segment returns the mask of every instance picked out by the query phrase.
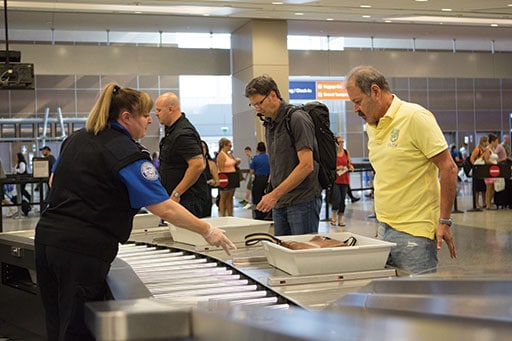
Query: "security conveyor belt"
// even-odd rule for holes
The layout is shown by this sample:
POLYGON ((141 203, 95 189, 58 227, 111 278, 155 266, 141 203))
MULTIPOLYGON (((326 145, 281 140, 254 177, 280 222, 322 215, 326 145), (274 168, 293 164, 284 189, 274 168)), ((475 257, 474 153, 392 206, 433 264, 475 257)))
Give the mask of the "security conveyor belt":
MULTIPOLYGON (((309 276, 291 276, 269 265, 266 261, 261 247, 239 248, 230 258, 222 251, 195 253, 193 247, 173 242, 168 229, 164 227, 134 228, 130 243, 121 247, 119 256, 112 265, 108 280, 109 288, 115 300, 87 303, 86 308, 86 322, 98 340, 364 340, 474 340, 507 340, 512 330, 512 277, 508 274, 476 272, 464 276, 457 272, 413 277, 396 277, 393 268, 366 272, 309 276)), ((37 295, 33 259, 33 230, 0 234, 0 260, 2 267, 2 282, 0 286, 0 318, 44 336, 42 308, 37 295)))
POLYGON ((356 291, 376 278, 396 277, 396 269, 385 269, 370 271, 303 276, 292 276, 268 264, 263 248, 260 244, 248 247, 238 245, 238 249, 232 251, 230 257, 221 249, 198 252, 194 246, 180 243, 173 242, 172 237, 167 227, 156 227, 149 230, 142 228, 135 228, 131 235, 130 240, 142 243, 164 246, 198 255, 202 254, 225 264, 225 266, 229 266, 285 298, 290 302, 307 309, 322 309, 349 292, 356 291))
POLYGON ((272 305, 284 309, 289 307, 289 301, 239 272, 234 268, 204 255, 167 247, 148 244, 129 243, 120 247, 116 262, 112 268, 108 280, 111 291, 115 299, 129 299, 146 296, 158 299, 165 299, 168 304, 177 304, 183 306, 196 307, 199 302, 229 301, 233 305, 237 304, 260 305, 272 305), (122 290, 123 296, 117 289, 122 282, 126 288, 126 283, 138 288, 130 290, 122 290), (135 280, 127 281, 126 277, 131 271, 140 281, 135 280))

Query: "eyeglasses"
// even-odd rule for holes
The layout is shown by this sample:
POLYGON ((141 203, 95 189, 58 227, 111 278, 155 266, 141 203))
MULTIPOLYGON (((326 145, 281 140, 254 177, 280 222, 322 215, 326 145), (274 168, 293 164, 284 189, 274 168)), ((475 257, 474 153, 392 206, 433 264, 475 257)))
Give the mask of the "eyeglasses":
POLYGON ((262 100, 254 104, 249 104, 249 107, 255 109, 257 107, 261 107, 261 106, 265 100, 266 100, 269 95, 268 93, 262 100))

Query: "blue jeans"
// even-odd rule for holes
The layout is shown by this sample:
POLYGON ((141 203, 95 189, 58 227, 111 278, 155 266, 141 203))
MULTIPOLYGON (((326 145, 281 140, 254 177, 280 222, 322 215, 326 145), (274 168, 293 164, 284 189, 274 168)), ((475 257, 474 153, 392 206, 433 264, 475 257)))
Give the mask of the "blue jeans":
POLYGON ((278 208, 274 208, 272 212, 274 224, 274 231, 276 236, 287 235, 312 234, 318 233, 319 222, 320 218, 321 200, 321 196, 309 202, 278 208))
POLYGON ((405 233, 397 231, 387 224, 380 221, 378 231, 378 239, 398 244, 392 248, 387 261, 388 265, 407 271, 413 274, 428 273, 436 272, 437 264, 438 263, 437 254, 436 241, 423 237, 418 237, 405 233))

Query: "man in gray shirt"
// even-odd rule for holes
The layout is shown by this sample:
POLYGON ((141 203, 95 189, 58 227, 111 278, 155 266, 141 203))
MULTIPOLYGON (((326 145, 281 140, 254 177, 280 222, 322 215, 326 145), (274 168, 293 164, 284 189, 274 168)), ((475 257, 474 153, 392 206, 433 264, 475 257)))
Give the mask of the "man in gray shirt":
POLYGON ((256 208, 260 211, 265 212, 272 210, 274 225, 275 235, 291 235, 317 233, 321 206, 321 187, 318 180, 318 165, 312 155, 318 152, 313 122, 307 113, 301 110, 294 111, 290 119, 290 128, 294 137, 293 142, 286 125, 286 119, 290 106, 281 97, 280 92, 274 80, 268 74, 254 78, 246 87, 245 95, 249 100, 249 106, 255 109, 258 116, 265 118, 265 133, 270 163, 270 179, 273 190, 262 197, 256 208))

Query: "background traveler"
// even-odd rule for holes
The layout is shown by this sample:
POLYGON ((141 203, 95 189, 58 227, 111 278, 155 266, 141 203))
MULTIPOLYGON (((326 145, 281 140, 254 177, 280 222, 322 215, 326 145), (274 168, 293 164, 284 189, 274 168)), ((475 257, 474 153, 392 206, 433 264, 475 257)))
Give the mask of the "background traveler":
POLYGON ((206 177, 209 190, 208 195, 208 203, 205 207, 205 210, 203 216, 210 217, 213 203, 212 190, 213 188, 217 188, 219 184, 218 169, 216 163, 212 158, 209 152, 208 146, 206 142, 202 140, 201 143, 203 150, 203 154, 206 160, 206 166, 204 171, 206 177))
POLYGON ((156 151, 154 152, 153 152, 151 156, 152 160, 153 163, 156 168, 159 169, 160 165, 159 154, 160 153, 156 151))
POLYGON ((47 159, 48 159, 49 169, 49 173, 51 173, 51 171, 56 161, 56 159, 54 155, 52 155, 52 152, 50 147, 48 146, 43 146, 43 147, 39 149, 42 153, 43 156, 47 159))
POLYGON ((468 145, 467 143, 463 143, 459 150, 461 156, 463 160, 467 158, 469 156, 468 145))
POLYGON ((235 158, 232 152, 232 144, 230 140, 226 138, 221 138, 219 141, 219 149, 216 160, 219 173, 232 174, 231 180, 237 180, 234 184, 230 181, 227 186, 219 188, 219 216, 233 216, 233 201, 235 190, 239 185, 239 179, 236 166, 240 164, 240 160, 235 158), (237 179, 234 176, 238 177, 237 179))
MULTIPOLYGON (((498 154, 496 153, 496 149, 498 145, 499 141, 497 136, 493 134, 488 134, 488 141, 489 143, 483 155, 483 158, 486 164, 492 165, 498 163, 498 154)), ((488 211, 492 209, 492 201, 494 194, 494 178, 490 177, 484 179, 485 184, 486 188, 485 195, 485 207, 488 211)))
POLYGON ((173 200, 181 204, 197 217, 204 217, 204 211, 208 204, 208 194, 209 190, 204 172, 206 162, 203 153, 200 136, 195 128, 181 111, 180 103, 176 94, 169 92, 158 97, 155 104, 155 114, 165 127, 165 136, 161 139, 159 155, 160 165, 159 171, 162 183, 173 200))
POLYGON ((344 214, 346 205, 345 202, 350 182, 350 177, 349 172, 354 170, 349 153, 344 147, 344 141, 343 137, 339 136, 336 138, 337 142, 337 151, 336 174, 336 178, 331 191, 331 197, 332 213, 330 225, 334 227, 338 226, 341 227, 345 227, 346 225, 343 221, 344 214))
POLYGON ((506 135, 504 135, 502 144, 506 152, 507 158, 509 158, 512 156, 511 154, 510 137, 507 133, 506 135))
MULTIPOLYGON (((24 216, 27 216, 31 208, 30 201, 31 203, 31 197, 30 193, 26 189, 27 183, 21 183, 19 187, 21 192, 21 197, 22 198, 18 199, 18 197, 12 199, 15 203, 19 203, 18 200, 22 202, 21 210, 24 216), (23 203, 24 197, 28 203, 23 203)), ((16 153, 17 162, 14 168, 15 174, 20 175, 28 175, 28 166, 26 160, 24 156, 21 152, 16 153)), ((19 193, 16 195, 20 195, 19 193)))
MULTIPOLYGON (((264 194, 266 186, 267 185, 270 173, 270 166, 268 154, 266 152, 266 147, 264 142, 258 142, 256 149, 257 153, 250 164, 250 173, 252 178, 254 179, 252 185, 252 203, 254 207, 258 207, 257 206, 264 194)), ((254 218, 260 220, 264 220, 269 214, 262 212, 255 208, 254 211, 254 218)))
MULTIPOLYGON (((43 147, 39 149, 42 153, 42 154, 48 161, 48 166, 49 170, 48 174, 51 174, 52 172, 53 167, 56 161, 56 159, 54 155, 52 155, 52 152, 50 147, 48 146, 43 146, 43 147)), ((48 194, 48 191, 44 197, 47 198, 48 194)), ((49 182, 48 184, 48 190, 49 192, 49 182)))
MULTIPOLYGON (((485 184, 484 179, 478 179, 473 176, 473 186, 475 198, 475 202, 476 208, 481 208, 486 205, 485 200, 486 185, 485 184), (482 204, 480 204, 479 197, 480 195, 482 198, 482 204)), ((470 161, 471 165, 478 164, 485 164, 483 157, 484 153, 487 148, 488 144, 488 136, 481 136, 479 140, 479 144, 473 150, 470 157, 470 161)))
MULTIPOLYGON (((240 204, 244 205, 244 209, 252 209, 251 192, 253 180, 252 176, 249 172, 245 175, 244 179, 246 182, 246 192, 243 200, 239 202, 240 204)), ((251 147, 247 146, 244 148, 244 152, 247 158, 247 166, 249 167, 250 164, 253 158, 252 151, 251 147)))
POLYGON ((495 149, 496 154, 498 155, 497 162, 500 163, 506 160, 507 160, 508 157, 506 149, 503 144, 504 143, 498 143, 495 149))

